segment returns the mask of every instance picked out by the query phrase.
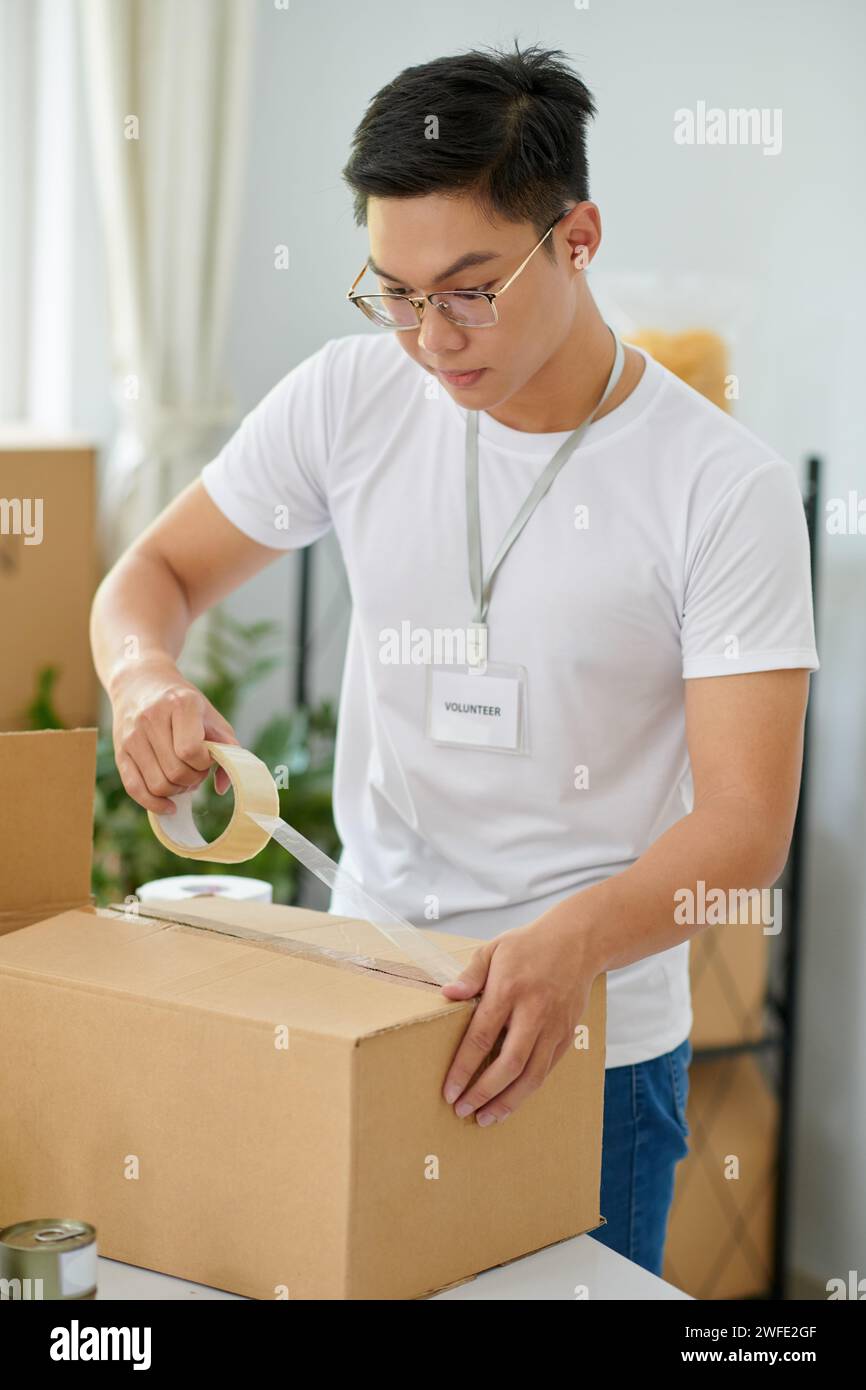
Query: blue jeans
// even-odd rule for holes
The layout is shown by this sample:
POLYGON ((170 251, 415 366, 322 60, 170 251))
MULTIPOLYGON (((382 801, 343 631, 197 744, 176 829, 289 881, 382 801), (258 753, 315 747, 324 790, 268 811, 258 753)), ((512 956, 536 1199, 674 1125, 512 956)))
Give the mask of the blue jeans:
POLYGON ((645 1062, 605 1070, 604 1118, 600 1207, 607 1224, 593 1232, 593 1238, 657 1275, 661 1275, 668 1218, 673 1197, 675 1166, 688 1153, 686 1107, 692 1050, 689 1038, 674 1050, 645 1062))

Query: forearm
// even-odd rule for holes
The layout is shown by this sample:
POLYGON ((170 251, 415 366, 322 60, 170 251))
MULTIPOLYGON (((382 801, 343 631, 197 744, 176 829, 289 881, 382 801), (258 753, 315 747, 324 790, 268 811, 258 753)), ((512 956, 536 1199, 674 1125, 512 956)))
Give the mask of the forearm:
POLYGON ((571 921, 585 939, 585 949, 595 974, 616 969, 675 946, 696 935, 706 925, 702 922, 677 920, 686 914, 676 911, 684 889, 699 897, 698 881, 704 882, 707 890, 758 890, 771 886, 782 871, 787 850, 762 807, 735 796, 720 795, 705 802, 666 831, 629 869, 560 903, 543 916, 565 922, 571 921))
POLYGON ((121 558, 101 583, 92 606, 90 630, 94 663, 101 682, 110 696, 127 674, 140 670, 142 661, 173 665, 181 651, 192 616, 183 587, 169 566, 161 559, 134 549, 121 558))

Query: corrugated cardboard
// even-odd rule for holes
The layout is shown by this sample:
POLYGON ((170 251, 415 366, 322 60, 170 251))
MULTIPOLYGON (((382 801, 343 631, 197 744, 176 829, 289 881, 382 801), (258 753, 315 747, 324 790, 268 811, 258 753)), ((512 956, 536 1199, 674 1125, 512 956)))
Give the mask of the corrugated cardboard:
POLYGON ((59 718, 67 727, 97 722, 97 687, 88 638, 89 612, 96 584, 97 568, 95 533, 95 452, 81 442, 54 443, 26 429, 0 428, 0 648, 7 659, 0 661, 0 729, 26 728, 25 712, 34 695, 38 673, 50 665, 59 669, 54 695, 59 718), (42 537, 40 543, 28 543, 18 523, 24 499, 42 502, 42 537))
MULTIPOLYGON (((604 1074, 605 980, 596 979, 586 1017, 593 1046, 566 1054, 540 1089, 505 1123, 487 1128, 457 1118, 440 1094, 446 1071, 471 1015, 472 1004, 447 1002, 437 987, 390 972, 398 955, 369 924, 351 925, 354 941, 368 934, 372 969, 324 955, 321 946, 339 949, 346 934, 344 920, 304 910, 209 899, 206 925, 195 927, 149 918, 74 909, 0 937, 0 1223, 60 1212, 94 1223, 103 1255, 261 1299, 400 1299, 417 1297, 603 1223, 599 1210, 604 1074), (237 928, 254 933, 281 931, 302 943, 302 955, 286 954, 281 943, 222 934, 237 928)), ((478 942, 436 934, 438 942, 466 960, 478 942)))
POLYGON ((690 944, 690 964, 693 1022, 690 1038, 694 1049, 718 1047, 759 1040, 765 1031, 765 1005, 767 996, 770 940, 759 924, 744 921, 714 925, 696 934, 690 944))
POLYGON ((664 1278, 700 1299, 742 1299, 767 1293, 772 1275, 775 1190, 779 1116, 778 1101, 763 1074, 758 1060, 747 1053, 715 1060, 696 1058, 691 1065, 687 1114, 690 1130, 690 1154, 677 1166, 674 1195, 665 1254, 664 1278))
POLYGON ((89 905, 96 745, 96 729, 0 733, 0 936, 69 907, 89 905))
MULTIPOLYGON (((764 893, 753 902, 745 898, 729 906, 730 920, 707 928, 693 937, 690 949, 690 963, 693 1022, 691 1040, 695 1051, 761 1040, 767 1030, 767 1005, 772 945, 782 924, 780 916, 773 924, 761 915, 764 893)), ((778 910, 774 899, 773 910, 778 910)))

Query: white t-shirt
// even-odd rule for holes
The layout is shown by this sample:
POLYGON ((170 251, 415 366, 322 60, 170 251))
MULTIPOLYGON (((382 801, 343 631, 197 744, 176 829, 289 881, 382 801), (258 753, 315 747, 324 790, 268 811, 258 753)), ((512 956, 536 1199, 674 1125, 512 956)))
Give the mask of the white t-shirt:
MULTIPOLYGON (((467 556, 464 457, 465 410, 385 332, 334 338, 287 373, 249 414, 201 477, 212 500, 240 530, 264 545, 292 549, 315 541, 334 525, 353 598, 335 757, 334 813, 346 867, 372 894, 419 926, 486 938, 531 921, 557 901, 628 868, 664 831, 692 809, 692 782, 685 735, 683 679, 790 667, 817 669, 805 515, 794 471, 777 453, 650 357, 632 395, 587 430, 496 572, 489 609, 489 660, 519 664, 527 670, 530 755, 440 746, 425 733, 426 667, 382 663, 380 642, 385 629, 463 629, 473 618, 467 556), (574 786, 579 767, 588 769, 589 785, 574 786)), ((688 942, 608 973, 607 1067, 656 1058, 681 1043, 691 1030, 688 942)), ((570 431, 536 434, 511 429, 482 412, 479 418, 479 484, 484 571, 536 478, 570 431)), ((335 893, 330 909, 353 915, 335 893)))

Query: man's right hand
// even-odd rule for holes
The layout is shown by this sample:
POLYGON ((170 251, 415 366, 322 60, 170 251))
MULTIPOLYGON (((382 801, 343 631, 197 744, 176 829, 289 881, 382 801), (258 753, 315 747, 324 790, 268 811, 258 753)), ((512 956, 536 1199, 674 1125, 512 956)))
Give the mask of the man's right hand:
MULTIPOLYGON (((113 680, 109 692, 113 710, 113 736, 116 762, 126 791, 136 802, 152 812, 172 814, 176 809, 170 797, 203 783, 211 765, 211 757, 204 745, 205 740, 239 744, 232 727, 196 687, 183 678, 169 657, 135 661, 113 680)), ((215 789, 222 794, 230 784, 224 769, 216 768, 215 789)))

